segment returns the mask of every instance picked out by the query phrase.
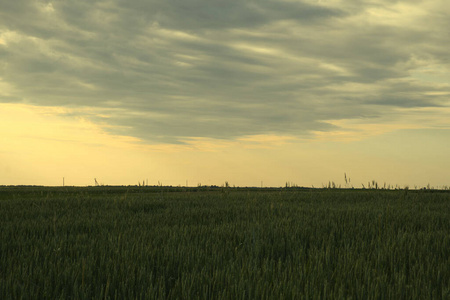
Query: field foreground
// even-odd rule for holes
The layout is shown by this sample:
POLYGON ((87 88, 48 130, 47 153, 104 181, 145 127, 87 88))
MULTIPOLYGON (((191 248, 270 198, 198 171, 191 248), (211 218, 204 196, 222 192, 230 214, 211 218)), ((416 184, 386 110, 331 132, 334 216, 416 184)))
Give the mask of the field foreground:
POLYGON ((0 188, 0 299, 293 299, 450 299, 450 192, 429 191, 266 189, 199 189, 103 187, 79 188, 0 188))

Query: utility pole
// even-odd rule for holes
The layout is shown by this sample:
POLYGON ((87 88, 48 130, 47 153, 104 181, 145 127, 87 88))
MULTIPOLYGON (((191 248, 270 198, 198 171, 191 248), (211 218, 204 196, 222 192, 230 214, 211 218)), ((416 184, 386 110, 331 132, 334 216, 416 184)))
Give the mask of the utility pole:
POLYGON ((63 176, 63 188, 65 185, 65 181, 64 183, 65 178, 63 176))

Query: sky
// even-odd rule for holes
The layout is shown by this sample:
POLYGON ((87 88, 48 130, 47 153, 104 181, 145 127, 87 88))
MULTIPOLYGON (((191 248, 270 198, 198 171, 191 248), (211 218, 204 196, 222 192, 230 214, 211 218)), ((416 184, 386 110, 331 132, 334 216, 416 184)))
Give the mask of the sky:
POLYGON ((374 180, 381 185, 450 187, 450 2, 446 0, 174 0, 67 0, 61 1, 19 0, 0 0, 0 185, 63 185, 94 186, 94 178, 104 185, 133 185, 145 180, 150 185, 223 185, 226 180, 231 186, 284 186, 286 182, 307 187, 322 187, 332 181, 338 185, 360 187, 374 180), (344 175, 351 179, 346 185, 344 175))

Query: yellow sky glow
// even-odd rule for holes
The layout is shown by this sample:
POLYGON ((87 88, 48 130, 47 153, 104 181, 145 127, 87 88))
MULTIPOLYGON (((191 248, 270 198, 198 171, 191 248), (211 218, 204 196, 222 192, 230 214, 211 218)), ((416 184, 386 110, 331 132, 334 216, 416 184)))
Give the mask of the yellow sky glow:
POLYGON ((347 173, 356 187, 373 179, 394 184, 424 185, 430 182, 436 185, 446 185, 442 165, 445 151, 434 153, 435 157, 428 157, 427 145, 416 143, 416 149, 410 149, 411 137, 402 142, 395 143, 395 125, 357 124, 345 121, 333 123, 352 127, 356 131, 321 135, 317 133, 314 140, 300 140, 289 136, 259 135, 240 138, 234 141, 200 138, 193 138, 180 145, 145 145, 135 138, 108 134, 101 126, 80 118, 64 117, 66 109, 50 107, 46 108, 20 104, 0 104, 0 134, 1 138, 0 159, 0 183, 5 184, 28 184, 61 185, 64 176, 66 185, 93 185, 95 177, 101 183, 113 185, 134 184, 148 179, 150 184, 185 185, 187 179, 189 186, 200 184, 219 185, 226 181, 239 186, 260 186, 262 180, 264 186, 282 186, 288 181, 299 185, 320 187, 330 181, 343 185, 343 173, 347 173), (411 177, 405 176, 405 169, 409 169, 411 177), (357 135, 365 138, 358 140, 357 135), (408 148, 408 153, 402 154, 408 148), (363 134, 370 132, 374 135, 363 134), (387 147, 386 140, 390 143, 387 147))

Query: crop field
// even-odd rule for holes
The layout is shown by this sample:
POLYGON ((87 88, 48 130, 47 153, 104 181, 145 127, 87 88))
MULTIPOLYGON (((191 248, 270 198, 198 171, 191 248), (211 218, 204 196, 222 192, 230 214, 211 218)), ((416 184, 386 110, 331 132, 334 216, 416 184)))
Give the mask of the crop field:
POLYGON ((212 188, 116 187, 56 188, 32 187, 2 187, 0 191, 0 299, 450 299, 450 195, 449 191, 310 189, 291 188, 275 189, 212 188))

